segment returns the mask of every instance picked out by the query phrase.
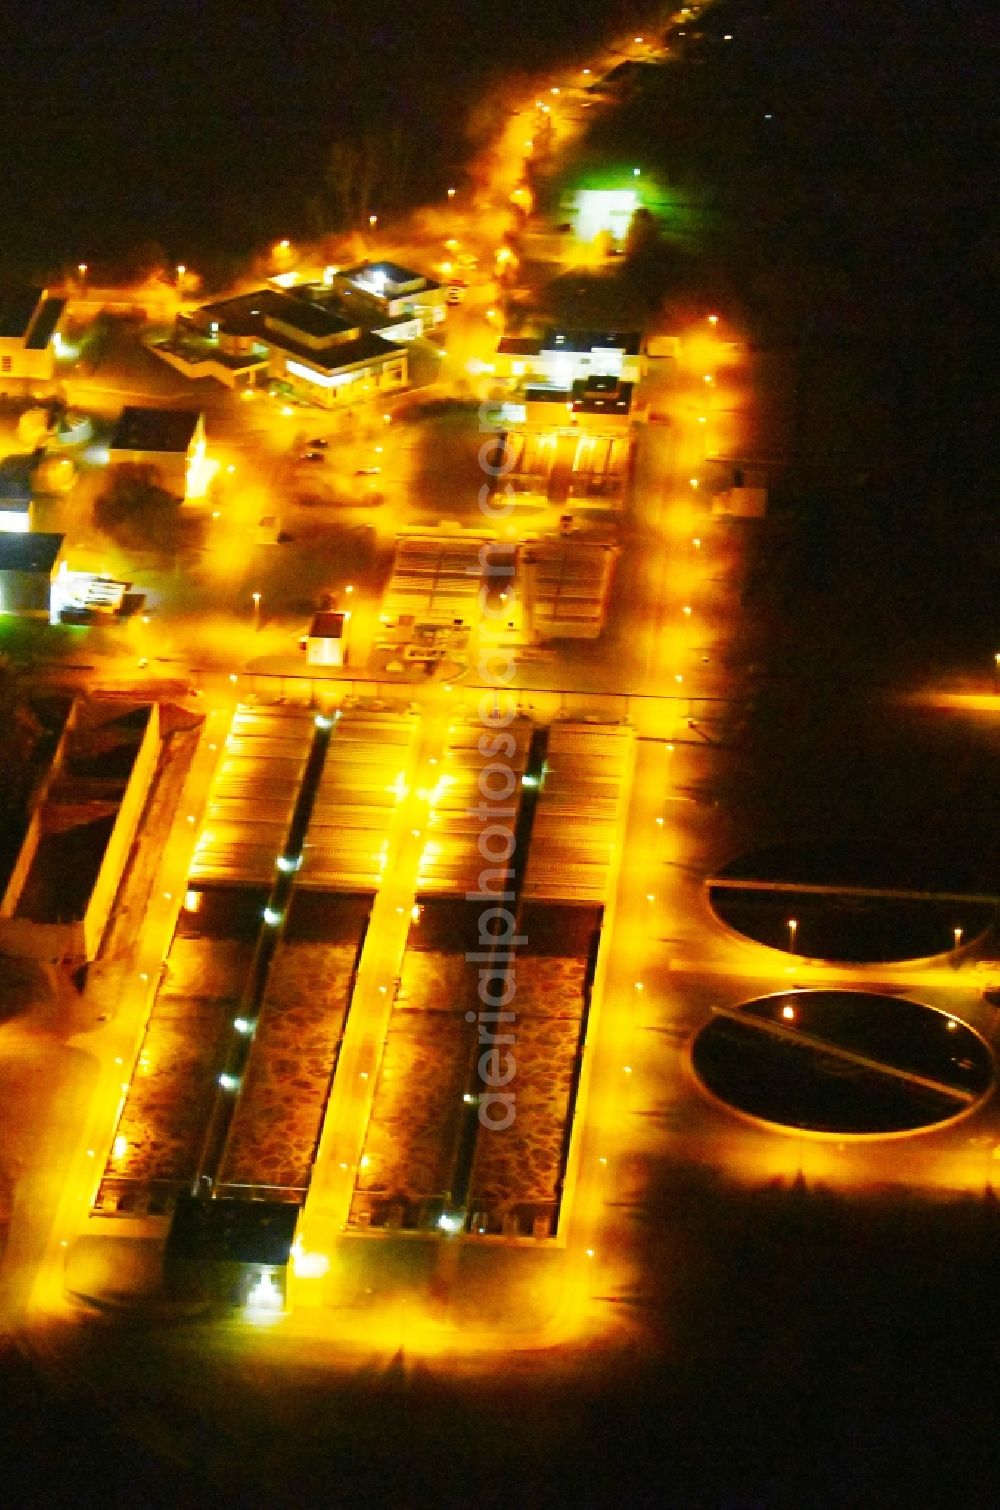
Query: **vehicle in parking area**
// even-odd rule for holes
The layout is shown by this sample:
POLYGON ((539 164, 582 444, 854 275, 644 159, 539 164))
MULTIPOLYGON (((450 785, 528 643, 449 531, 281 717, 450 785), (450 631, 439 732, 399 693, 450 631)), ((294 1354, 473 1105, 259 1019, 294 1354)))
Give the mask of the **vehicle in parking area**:
POLYGON ((329 446, 329 440, 322 437, 317 437, 308 441, 308 445, 310 449, 327 449, 329 446))
POLYGON ((309 450, 299 455, 299 460, 303 462, 314 463, 324 462, 326 458, 322 451, 313 450, 309 450))

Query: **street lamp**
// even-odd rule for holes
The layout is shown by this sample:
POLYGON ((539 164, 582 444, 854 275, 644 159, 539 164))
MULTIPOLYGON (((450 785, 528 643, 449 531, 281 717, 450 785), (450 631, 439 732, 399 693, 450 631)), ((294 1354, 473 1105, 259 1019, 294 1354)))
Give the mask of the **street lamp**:
POLYGON ((996 652, 994 658, 993 687, 994 695, 996 695, 998 690, 998 680, 1000 680, 1000 652, 996 652))
POLYGON ((953 928, 954 948, 957 950, 960 946, 963 935, 963 929, 960 925, 953 928))
POLYGON ((447 190, 447 196, 449 200, 453 200, 456 194, 456 189, 453 187, 449 187, 447 190))
POLYGON ((789 938, 789 952, 795 952, 795 948, 798 920, 790 917, 787 921, 787 926, 789 938))
POLYGON ((371 229, 375 228, 377 224, 378 218, 377 214, 369 214, 369 225, 371 229))
POLYGON ((260 627, 260 612, 261 594, 258 590, 252 593, 252 597, 254 620, 254 628, 257 632, 260 627))
POLYGON ((78 264, 77 270, 81 280, 86 279, 88 269, 88 265, 85 261, 78 264))

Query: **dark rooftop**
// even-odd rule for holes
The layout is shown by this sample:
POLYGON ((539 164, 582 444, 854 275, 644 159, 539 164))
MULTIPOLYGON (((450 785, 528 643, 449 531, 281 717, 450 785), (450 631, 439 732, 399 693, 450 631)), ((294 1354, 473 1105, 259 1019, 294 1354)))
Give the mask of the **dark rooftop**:
POLYGON ((630 411, 633 392, 633 384, 605 376, 593 376, 574 383, 572 387, 572 407, 575 412, 624 414, 630 411))
POLYGON ((65 535, 52 533, 16 533, 0 532, 0 571, 14 571, 51 574, 65 535))
POLYGON ((110 451, 141 451, 167 453, 186 453, 189 447, 200 417, 198 410, 166 410, 127 406, 123 410, 110 441, 110 451))
POLYGON ((267 310, 267 320, 278 320, 301 331, 306 335, 318 339, 341 334, 357 327, 354 321, 323 307, 303 296, 286 297, 279 308, 267 310))
POLYGON ((368 360, 389 356, 401 349, 396 344, 368 331, 360 330, 356 339, 338 342, 324 349, 296 340, 265 321, 277 321, 314 337, 333 336, 359 328, 351 319, 330 311, 327 299, 320 303, 310 285, 295 295, 267 289, 204 306, 198 312, 198 322, 202 329, 207 322, 217 321, 221 328, 235 335, 253 336, 286 354, 327 372, 368 360))
POLYGON ((0 338, 23 338, 27 332, 34 312, 43 294, 42 288, 22 285, 8 285, 0 288, 0 338))
POLYGON ((177 1202, 168 1242, 168 1255, 177 1258, 282 1265, 288 1261, 300 1208, 293 1203, 229 1200, 202 1201, 186 1197, 177 1202))
POLYGON ((636 355, 640 352, 641 338, 639 332, 599 332, 554 328, 550 328, 546 332, 541 344, 543 350, 558 350, 579 353, 586 353, 598 349, 619 350, 626 354, 636 355))
POLYGON ((274 344, 283 353, 325 372, 331 372, 363 361, 387 357, 400 353, 404 348, 371 332, 364 332, 355 340, 338 344, 325 348, 317 348, 295 342, 277 332, 273 332, 274 344))
POLYGON ((31 350, 43 350, 48 346, 67 301, 60 298, 46 298, 33 323, 25 347, 31 350))
POLYGON ((7 510, 13 505, 27 507, 31 499, 33 470, 39 458, 36 453, 16 453, 0 459, 0 499, 7 510))
POLYGON ((501 338, 498 344, 498 352, 503 354, 518 355, 537 355, 542 348, 542 340, 538 337, 510 337, 506 336, 501 338))
POLYGON ((309 638, 330 638, 337 639, 342 638, 344 630, 345 616, 343 612, 322 610, 316 613, 313 617, 309 631, 309 638))
POLYGON ((245 335, 250 336, 260 332, 265 315, 279 315, 286 303, 288 296, 271 289, 260 289, 247 294, 201 306, 199 312, 199 323, 216 322, 229 333, 235 336, 245 335))

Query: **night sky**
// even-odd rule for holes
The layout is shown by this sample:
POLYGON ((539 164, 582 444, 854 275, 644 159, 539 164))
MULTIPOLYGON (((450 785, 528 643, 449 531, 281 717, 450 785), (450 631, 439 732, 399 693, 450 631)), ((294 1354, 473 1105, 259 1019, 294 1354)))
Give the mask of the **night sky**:
POLYGON ((194 260, 205 250, 242 250, 274 234, 303 229, 306 205, 333 141, 398 124, 416 141, 413 193, 441 191, 452 165, 466 156, 462 135, 468 107, 487 78, 565 57, 625 21, 633 7, 621 0, 506 0, 503 6, 472 6, 465 0, 422 0, 419 5, 336 3, 332 0, 189 0, 69 5, 50 0, 27 0, 6 8, 0 26, 0 127, 7 149, 0 185, 0 265, 26 260, 94 260, 150 239, 163 243, 170 257, 194 260))

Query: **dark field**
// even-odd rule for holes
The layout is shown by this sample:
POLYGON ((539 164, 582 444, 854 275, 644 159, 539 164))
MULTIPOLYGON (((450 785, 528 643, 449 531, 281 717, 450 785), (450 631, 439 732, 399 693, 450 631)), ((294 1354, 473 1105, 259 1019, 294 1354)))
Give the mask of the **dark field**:
POLYGON ((58 1370, 38 1370, 19 1354, 7 1353, 3 1366, 8 1463, 4 1502, 12 1506, 391 1505, 587 1507, 653 1506, 676 1510, 854 1510, 858 1507, 988 1507, 1000 1483, 995 1418, 999 1402, 995 1351, 1000 1224, 994 1200, 931 1204, 897 1196, 850 1201, 814 1189, 730 1189, 707 1174, 662 1164, 650 1202, 634 1216, 649 1265, 643 1289, 620 1308, 641 1321, 649 1345, 614 1353, 598 1349, 495 1357, 478 1367, 397 1357, 324 1371, 320 1355, 220 1333, 93 1324, 68 1350, 58 1370))

